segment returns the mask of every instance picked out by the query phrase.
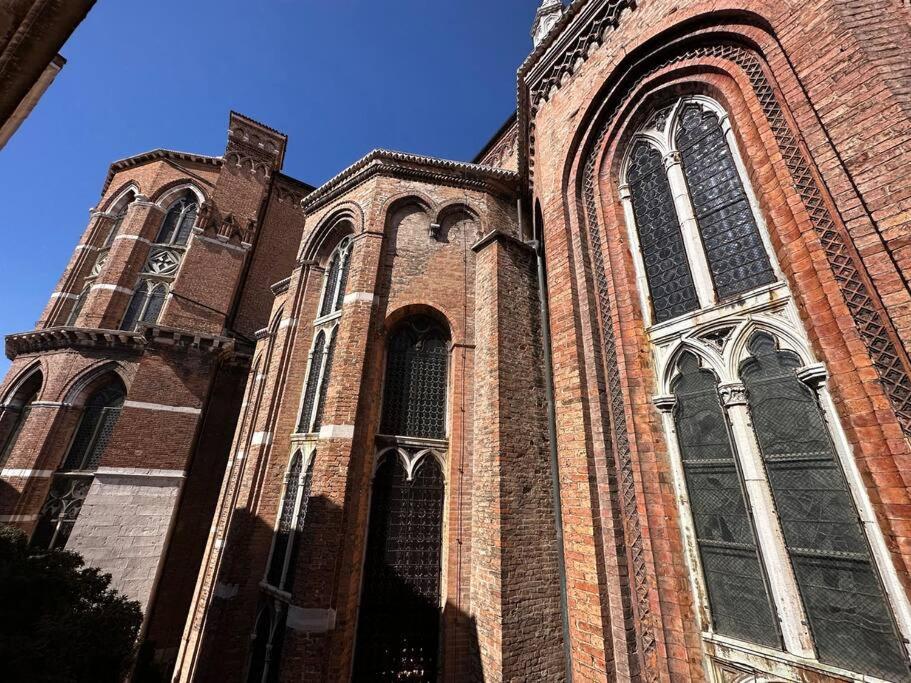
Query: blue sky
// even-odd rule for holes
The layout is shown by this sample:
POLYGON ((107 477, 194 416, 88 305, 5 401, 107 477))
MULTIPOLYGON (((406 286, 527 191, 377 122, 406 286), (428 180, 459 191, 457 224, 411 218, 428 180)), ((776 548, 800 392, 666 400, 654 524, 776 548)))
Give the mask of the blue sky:
MULTIPOLYGON (((529 34, 538 0, 154 0, 100 0, 61 51, 69 62, 26 122, 0 153, 0 235, 0 335, 32 329, 86 225, 89 208, 96 203, 108 165, 114 160, 159 147, 217 155, 224 150, 228 112, 234 108, 290 135, 284 172, 317 186, 372 149, 379 147, 469 161, 515 109, 515 70, 531 49, 529 34)), ((1 358, 0 372, 5 372, 9 361, 1 358)))

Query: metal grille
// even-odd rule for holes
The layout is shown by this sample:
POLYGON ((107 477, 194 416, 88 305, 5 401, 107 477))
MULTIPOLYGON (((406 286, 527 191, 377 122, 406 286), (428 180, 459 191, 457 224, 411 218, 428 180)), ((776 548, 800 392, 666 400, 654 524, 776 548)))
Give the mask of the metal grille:
POLYGON ((92 396, 86 404, 77 432, 61 470, 93 470, 97 468, 120 414, 125 397, 120 385, 114 384, 101 389, 92 396))
POLYGON ((341 254, 336 251, 333 255, 326 275, 324 293, 319 315, 321 317, 327 315, 333 311, 335 303, 339 272, 341 265, 341 254))
POLYGON ((319 332, 315 341, 311 358, 300 419, 297 431, 306 433, 310 431, 314 405, 317 394, 319 377, 325 343, 325 332, 319 332))
POLYGON ((747 196, 717 115, 713 112, 703 110, 699 104, 686 104, 683 109, 676 137, 688 186, 700 233, 718 297, 724 299, 776 281, 747 196))
POLYGON ((141 322, 153 325, 157 323, 165 299, 166 289, 164 285, 158 285, 152 289, 149 298, 148 303, 141 317, 141 322))
POLYGON ((333 310, 339 310, 342 306, 346 291, 351 262, 351 243, 347 242, 341 249, 343 264, 339 281, 338 290, 335 300, 333 310))
POLYGON ((328 387, 330 382, 335 348, 338 335, 337 329, 330 341, 326 356, 325 367, 320 384, 313 429, 315 431, 319 430, 322 424, 323 413, 328 387))
POLYGON ((294 456, 286 476, 286 485, 277 529, 274 537, 272 553, 267 574, 267 580, 270 585, 281 588, 286 558, 291 540, 294 511, 299 490, 302 467, 302 456, 298 451, 294 456))
POLYGON ((773 647, 781 647, 780 637, 757 547, 751 519, 730 441, 729 433, 717 391, 717 378, 709 371, 700 368, 698 359, 692 353, 684 353, 678 363, 681 374, 673 386, 677 401, 674 414, 678 439, 715 630, 719 633, 773 647))
POLYGON ((375 477, 365 569, 364 588, 359 623, 354 673, 354 681, 398 681, 427 682, 436 681, 440 628, 440 589, 444 483, 442 473, 435 459, 427 455, 420 463, 412 481, 407 481, 407 475, 399 459, 391 454, 380 466, 375 477))
POLYGON ((131 331, 135 329, 146 303, 148 296, 148 290, 145 282, 141 281, 131 299, 122 323, 121 329, 131 331))
POLYGON ((91 475, 87 476, 59 475, 54 476, 50 492, 39 514, 39 519, 31 541, 33 547, 49 549, 64 548, 90 488, 93 479, 91 475))
POLYGON ((298 564, 298 558, 301 546, 302 535, 305 527, 311 494, 314 468, 317 453, 313 453, 311 460, 303 480, 295 528, 295 533, 291 547, 289 569, 284 582, 284 588, 288 593, 292 592, 298 564))
POLYGON ((655 320, 661 322, 700 308, 691 273, 680 226, 677 216, 661 153, 646 142, 639 142, 634 146, 627 178, 629 184, 640 249, 645 267, 655 320))
POLYGON ((437 322, 427 316, 415 316, 405 321, 391 336, 388 348, 381 432, 385 434, 440 439, 445 438, 445 428, 448 364, 448 335, 437 322))
POLYGON ((821 661, 891 680, 909 680, 909 668, 850 492, 829 437, 824 417, 811 390, 794 373, 801 363, 795 354, 778 350, 773 336, 757 332, 748 344, 752 357, 745 362, 740 372, 748 393, 751 414, 799 588, 821 661))

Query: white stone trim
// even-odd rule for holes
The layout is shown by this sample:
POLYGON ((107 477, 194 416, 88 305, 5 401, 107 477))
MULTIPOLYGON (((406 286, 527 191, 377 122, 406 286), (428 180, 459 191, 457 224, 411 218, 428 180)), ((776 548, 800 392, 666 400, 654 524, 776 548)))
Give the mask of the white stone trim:
POLYGON ((184 470, 177 470, 142 468, 99 467, 95 473, 96 478, 108 476, 113 477, 130 477, 143 478, 166 479, 177 479, 181 480, 186 478, 186 474, 184 470))
POLYGON ((346 439, 352 439, 354 435, 354 425, 322 425, 318 434, 320 439, 331 439, 335 438, 346 439))
POLYGON ((175 406, 171 406, 160 404, 127 400, 123 404, 125 408, 132 408, 157 411, 171 412, 198 415, 203 411, 199 408, 175 406))
POLYGON ((99 248, 91 245, 80 244, 75 247, 76 251, 88 250, 89 251, 99 251, 99 248))
POLYGON ((36 401, 29 404, 31 408, 42 408, 46 407, 51 408, 70 407, 70 404, 64 402, 46 401, 36 401))
POLYGON ((262 445, 269 445, 272 443, 273 437, 272 433, 270 432, 259 431, 254 433, 251 440, 251 444, 255 446, 262 445))
POLYGON ((39 470, 27 469, 5 468, 0 471, 0 477, 7 478, 48 478, 52 476, 55 470, 39 470))
POLYGON ((90 290, 105 290, 118 292, 130 295, 132 295, 134 291, 120 286, 108 284, 94 284, 90 286, 90 290))
POLYGON ((235 245, 229 242, 211 238, 200 234, 194 234, 193 239, 211 244, 231 250, 243 253, 245 254, 249 250, 251 245, 235 245))
POLYGON ((39 517, 37 514, 21 514, 17 515, 0 515, 0 522, 8 523, 23 522, 37 521, 39 517))
POLYGON ((375 298, 374 294, 370 292, 352 292, 345 295, 343 299, 343 305, 358 302, 363 302, 372 303, 375 298))
POLYGON ((152 244, 151 240, 141 237, 137 235, 123 234, 119 234, 114 237, 112 241, 123 240, 130 240, 140 242, 147 245, 151 245, 152 244))
POLYGON ((296 318, 287 318, 282 320, 279 324, 278 328, 279 330, 287 328, 292 328, 296 326, 298 322, 296 318))
POLYGON ((286 622, 287 627, 302 633, 325 633, 334 629, 336 621, 336 611, 332 609, 326 609, 304 608, 291 605, 288 610, 286 622))
POLYGON ((80 295, 66 292, 53 292, 50 296, 51 299, 55 299, 60 298, 68 300, 78 300, 80 295))

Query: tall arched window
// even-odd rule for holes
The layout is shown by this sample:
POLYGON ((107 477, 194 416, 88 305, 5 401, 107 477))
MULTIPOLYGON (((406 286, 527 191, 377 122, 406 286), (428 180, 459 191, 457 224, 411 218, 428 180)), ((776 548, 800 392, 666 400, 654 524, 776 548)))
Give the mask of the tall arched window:
POLYGON ((819 658, 843 668, 867 672, 889 680, 909 679, 907 655, 903 655, 899 636, 854 503, 816 397, 797 374, 803 364, 795 353, 779 350, 775 338, 764 332, 753 334, 748 345, 751 356, 741 364, 741 375, 749 400, 749 408, 787 548, 819 658))
POLYGON ((198 202, 195 195, 188 194, 177 200, 169 207, 155 241, 159 244, 186 245, 193 227, 195 223, 198 211, 198 202))
POLYGON ((350 267, 351 248, 353 243, 350 237, 342 240, 331 256, 324 280, 323 293, 319 313, 319 318, 340 310, 345 295, 350 267))
POLYGON ((8 400, 7 405, 3 411, 3 417, 2 432, 0 436, 3 445, 0 449, 0 469, 4 466, 17 442, 18 438, 30 415, 32 403, 36 400, 42 384, 43 376, 40 371, 35 371, 25 380, 12 397, 8 400))
POLYGON ((285 607, 283 603, 264 597, 261 602, 252 634, 250 640, 250 652, 246 679, 247 683, 272 683, 278 680, 278 662, 283 641, 284 627, 285 607))
POLYGON ((133 331, 141 324, 154 325, 158 321, 167 293, 167 287, 165 283, 149 279, 141 279, 130 301, 120 329, 133 331))
POLYGON ((87 300, 90 290, 90 285, 86 285, 78 296, 69 314, 65 324, 68 328, 74 326, 87 300))
POLYGON ((33 547, 60 548, 65 546, 93 480, 92 473, 97 469, 118 420, 125 398, 125 390, 120 380, 113 380, 92 393, 86 402, 79 424, 66 456, 52 481, 51 489, 39 515, 39 520, 32 538, 33 547))
POLYGON ((287 592, 291 590, 299 538, 304 528, 309 503, 316 453, 309 455, 309 464, 304 468, 305 458, 299 449, 293 456, 286 475, 284 493, 266 576, 267 584, 287 592))
POLYGON ((101 247, 108 249, 119 232, 130 206, 135 198, 135 194, 131 191, 127 196, 117 203, 117 204, 112 210, 112 214, 109 219, 109 224, 101 247))
POLYGON ((424 456, 410 474, 396 453, 392 452, 383 458, 375 474, 370 516, 370 526, 363 578, 363 593, 359 616, 354 675, 355 681, 437 680, 438 652, 440 644, 441 548, 444 493, 444 478, 437 460, 431 455, 424 456))
POLYGON ((758 214, 751 203, 745 178, 741 175, 727 118, 717 104, 703 97, 692 97, 656 112, 633 138, 621 190, 631 228, 635 228, 638 263, 648 287, 649 301, 645 307, 654 323, 661 323, 692 311, 728 301, 777 280, 758 224, 758 214))
POLYGON ((446 451, 445 434, 449 335, 440 323, 427 315, 409 317, 394 328, 388 342, 381 431, 378 440, 377 469, 374 477, 355 661, 355 680, 436 680, 440 639, 442 540, 445 483, 440 454, 446 451), (436 440, 440 447, 427 447, 436 440))
POLYGON ((415 316, 406 320, 396 328, 390 337, 388 346, 381 429, 382 434, 441 439, 446 437, 446 405, 448 374, 449 335, 441 325, 428 316, 415 316))
POLYGON ((346 290, 350 267, 353 242, 350 237, 344 237, 331 254, 323 281, 321 299, 317 317, 314 323, 314 340, 309 359, 309 364, 303 394, 297 432, 301 434, 317 433, 321 427, 328 388, 331 378, 335 350, 340 326, 339 319, 346 290))
POLYGON ((712 372, 701 368, 698 357, 687 351, 678 360, 679 375, 672 388, 676 401, 674 417, 680 452, 715 631, 777 648, 781 643, 776 617, 767 589, 767 584, 758 553, 752 521, 718 393, 718 380, 712 372))
POLYGON ((752 194, 727 116, 717 102, 695 95, 654 111, 629 143, 620 184, 646 320, 661 392, 654 401, 661 411, 680 514, 683 550, 691 572, 706 656, 720 666, 763 671, 776 680, 785 666, 788 679, 871 676, 911 682, 907 646, 911 625, 904 615, 911 611, 880 530, 858 474, 852 468, 851 446, 840 432, 835 406, 825 388, 826 369, 815 361, 788 284, 776 275, 764 219, 752 194), (663 278, 673 266, 681 269, 670 281, 681 292, 691 281, 695 295, 676 308, 663 278), (719 635, 737 642, 736 647, 719 648, 719 635), (686 264, 674 259, 683 246, 686 264))

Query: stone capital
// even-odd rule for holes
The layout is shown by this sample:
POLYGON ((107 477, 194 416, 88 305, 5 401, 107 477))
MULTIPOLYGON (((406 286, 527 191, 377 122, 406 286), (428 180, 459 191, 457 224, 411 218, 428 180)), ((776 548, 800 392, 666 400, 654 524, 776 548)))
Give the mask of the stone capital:
POLYGON ((730 383, 720 385, 718 389, 722 404, 727 408, 735 406, 744 406, 748 404, 746 388, 743 383, 730 383))

